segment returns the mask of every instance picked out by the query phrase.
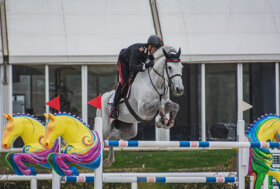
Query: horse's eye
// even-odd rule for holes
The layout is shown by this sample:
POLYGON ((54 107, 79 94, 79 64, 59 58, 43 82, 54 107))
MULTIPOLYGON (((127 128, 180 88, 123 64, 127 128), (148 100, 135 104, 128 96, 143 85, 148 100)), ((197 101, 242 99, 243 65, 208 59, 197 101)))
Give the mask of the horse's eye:
POLYGON ((171 66, 168 66, 168 69, 171 70, 171 66))

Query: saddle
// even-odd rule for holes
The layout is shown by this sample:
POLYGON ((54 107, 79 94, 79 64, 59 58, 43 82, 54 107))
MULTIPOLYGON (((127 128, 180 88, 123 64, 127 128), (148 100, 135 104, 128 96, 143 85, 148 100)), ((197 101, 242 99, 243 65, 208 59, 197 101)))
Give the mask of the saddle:
MULTIPOLYGON (((131 87, 133 82, 131 82, 128 87, 127 91, 125 92, 124 93, 119 103, 119 104, 124 103, 125 103, 125 104, 129 111, 133 116, 135 119, 141 123, 148 122, 144 120, 137 115, 131 106, 128 100, 130 96, 131 91, 131 87)), ((111 96, 108 103, 109 105, 113 104, 114 101, 115 91, 114 92, 111 96)))
MULTIPOLYGON (((130 96, 132 83, 130 83, 130 85, 128 87, 127 91, 122 97, 119 103, 119 104, 124 103, 125 100, 126 99, 124 98, 129 99, 130 96)), ((111 96, 108 103, 110 105, 112 105, 114 101, 115 93, 117 91, 114 91, 114 92, 111 96)))

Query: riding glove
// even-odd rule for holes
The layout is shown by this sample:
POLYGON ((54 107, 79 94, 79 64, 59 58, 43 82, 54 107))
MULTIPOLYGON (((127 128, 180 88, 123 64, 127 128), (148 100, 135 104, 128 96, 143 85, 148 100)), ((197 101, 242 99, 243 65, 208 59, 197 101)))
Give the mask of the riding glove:
POLYGON ((149 63, 145 64, 145 68, 147 69, 147 68, 155 66, 154 65, 154 61, 152 59, 149 63))

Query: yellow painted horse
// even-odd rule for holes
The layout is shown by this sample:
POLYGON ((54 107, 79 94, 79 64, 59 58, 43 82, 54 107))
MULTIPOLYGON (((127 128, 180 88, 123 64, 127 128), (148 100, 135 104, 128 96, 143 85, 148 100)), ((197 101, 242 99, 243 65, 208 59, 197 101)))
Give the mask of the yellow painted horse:
POLYGON ((15 173, 19 175, 34 175, 37 173, 31 165, 29 168, 23 163, 31 163, 43 166, 44 167, 50 168, 52 167, 48 164, 47 157, 51 152, 58 152, 58 143, 57 141, 53 147, 49 150, 44 149, 42 145, 42 140, 44 136, 45 132, 45 128, 42 122, 33 116, 22 114, 13 115, 9 114, 3 114, 4 118, 7 120, 7 124, 5 125, 3 138, 1 143, 3 148, 7 149, 11 147, 16 138, 21 137, 25 145, 24 145, 23 149, 23 153, 8 153, 6 156, 6 160, 10 166, 14 169, 15 173))
MULTIPOLYGON (((248 176, 254 176, 254 189, 260 189, 266 174, 273 176, 277 180, 279 189, 280 187, 280 174, 279 170, 271 168, 273 162, 273 158, 271 153, 269 149, 265 148, 250 148, 249 161, 249 165, 248 176)), ((246 136, 247 136, 250 142, 271 142, 275 141, 280 142, 280 119, 277 115, 269 114, 271 115, 266 114, 260 118, 252 124, 251 124, 249 128, 246 132, 246 136)))
POLYGON ((43 144, 45 148, 49 148, 58 137, 62 136, 66 144, 64 154, 59 154, 53 153, 49 155, 48 160, 51 165, 54 169, 59 175, 64 176, 79 175, 78 170, 73 165, 70 169, 67 163, 74 163, 87 168, 94 169, 98 168, 100 164, 100 157, 101 143, 98 135, 96 131, 91 131, 88 125, 79 118, 74 115, 68 114, 64 112, 57 114, 44 114, 48 122, 46 128, 46 132, 43 144))

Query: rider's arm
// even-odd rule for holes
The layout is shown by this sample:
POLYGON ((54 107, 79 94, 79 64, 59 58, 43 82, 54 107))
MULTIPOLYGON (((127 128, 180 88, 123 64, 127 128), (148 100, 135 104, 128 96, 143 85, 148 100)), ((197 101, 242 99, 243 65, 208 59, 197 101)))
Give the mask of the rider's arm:
POLYGON ((141 52, 139 49, 132 49, 131 52, 129 63, 129 77, 133 77, 133 74, 138 72, 140 71, 144 71, 145 69, 145 64, 142 64, 140 61, 140 57, 142 53, 141 52))

